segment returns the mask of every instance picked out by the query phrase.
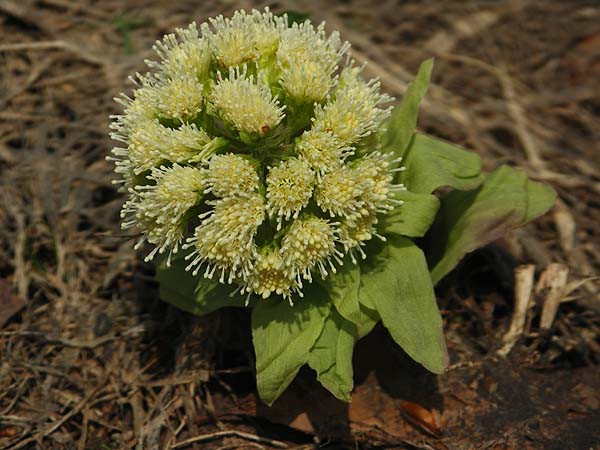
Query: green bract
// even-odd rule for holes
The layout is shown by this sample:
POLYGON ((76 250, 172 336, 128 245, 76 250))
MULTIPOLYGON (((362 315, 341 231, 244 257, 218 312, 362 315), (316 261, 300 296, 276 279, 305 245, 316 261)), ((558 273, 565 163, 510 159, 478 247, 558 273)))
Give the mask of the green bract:
POLYGON ((132 98, 123 96, 124 114, 114 117, 112 137, 124 144, 112 151, 120 182, 130 197, 122 208, 123 227, 140 230, 140 241, 153 245, 147 259, 160 255, 157 274, 162 299, 195 314, 205 314, 225 306, 251 306, 258 392, 269 405, 286 389, 304 363, 314 369, 320 382, 338 398, 349 401, 353 385, 352 362, 353 346, 381 320, 395 341, 414 359, 434 373, 442 373, 449 362, 433 287, 464 255, 509 229, 543 214, 554 202, 554 191, 505 166, 485 177, 477 155, 415 131, 419 104, 427 89, 434 61, 425 61, 396 109, 384 106, 393 99, 381 93, 378 81, 365 81, 337 32, 327 36, 322 25, 294 24, 267 11, 237 12, 232 18, 217 17, 199 27, 194 24, 156 43, 159 61, 148 61, 152 72, 134 78, 138 85, 132 98), (455 189, 440 197, 436 191, 442 187, 455 189), (412 239, 423 237, 428 246, 422 248, 412 239))

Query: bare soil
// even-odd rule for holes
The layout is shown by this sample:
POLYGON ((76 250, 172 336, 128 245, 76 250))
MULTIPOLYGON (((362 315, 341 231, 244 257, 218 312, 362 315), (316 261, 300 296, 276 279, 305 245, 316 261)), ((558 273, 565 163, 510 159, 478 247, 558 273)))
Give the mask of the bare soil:
POLYGON ((109 115, 119 111, 112 97, 131 88, 126 75, 144 69, 153 42, 177 26, 267 3, 246 1, 82 0, 0 0, 0 449, 34 449, 389 448, 408 449, 600 449, 600 178, 598 151, 600 132, 600 6, 596 0, 550 1, 393 1, 389 0, 279 1, 269 4, 274 11, 308 15, 314 21, 324 20, 353 44, 357 60, 369 59, 368 75, 379 76, 386 90, 399 98, 423 58, 437 57, 434 79, 418 126, 423 130, 479 152, 488 171, 504 162, 525 169, 532 178, 552 184, 561 199, 548 215, 468 257, 438 288, 452 362, 447 374, 435 377, 411 362, 379 327, 355 351, 356 388, 351 406, 337 401, 316 385, 310 370, 304 371, 272 409, 256 399, 247 312, 227 309, 202 318, 193 317, 160 301, 152 267, 131 249, 135 238, 119 230, 119 209, 123 199, 112 184, 112 165, 104 159, 113 144, 108 137, 109 115), (540 317, 548 301, 548 291, 537 292, 521 335, 505 358, 499 355, 515 310, 515 269, 522 264, 534 264, 536 279, 550 267, 568 270, 568 283, 559 287, 561 302, 549 328, 540 327, 540 317))

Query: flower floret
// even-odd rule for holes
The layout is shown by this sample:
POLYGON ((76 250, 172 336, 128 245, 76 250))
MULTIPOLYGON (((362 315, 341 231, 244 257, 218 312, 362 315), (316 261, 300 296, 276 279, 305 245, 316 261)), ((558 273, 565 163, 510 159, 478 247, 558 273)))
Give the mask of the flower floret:
POLYGON ((380 83, 374 80, 364 81, 360 76, 360 68, 348 68, 343 70, 340 79, 340 83, 335 93, 334 99, 324 106, 320 105, 316 106, 314 125, 316 129, 330 130, 339 140, 342 144, 351 145, 378 129, 391 112, 390 108, 383 109, 378 106, 393 99, 385 94, 379 94, 380 83))
POLYGON ((393 184, 393 179, 395 172, 403 170, 403 167, 392 169, 392 164, 400 162, 400 159, 393 160, 390 155, 375 151, 358 160, 353 166, 353 170, 357 175, 360 174, 362 197, 368 207, 380 213, 386 213, 397 205, 403 203, 392 198, 393 193, 407 189, 401 184, 393 184))
POLYGON ((209 19, 212 26, 212 32, 207 25, 203 30, 209 38, 215 58, 219 65, 226 68, 233 67, 256 61, 262 56, 268 55, 276 51, 281 33, 287 26, 286 18, 274 16, 267 7, 263 13, 253 9, 248 15, 244 10, 236 11, 231 18, 218 17, 209 19))
POLYGON ((126 135, 119 135, 113 134, 113 138, 120 140, 128 144, 126 148, 117 147, 112 151, 116 162, 118 172, 129 172, 138 175, 157 166, 166 161, 181 163, 192 162, 205 162, 226 142, 223 138, 211 138, 204 130, 200 129, 194 124, 184 124, 177 128, 169 128, 162 125, 158 119, 140 119, 136 125, 132 124, 131 128, 126 135))
POLYGON ((259 193, 244 197, 229 197, 209 203, 215 208, 198 216, 203 221, 196 228, 193 236, 188 239, 184 247, 194 249, 186 257, 190 262, 186 268, 196 275, 203 264, 206 264, 205 277, 212 278, 216 271, 220 271, 219 282, 225 282, 225 274, 229 274, 226 282, 230 283, 239 276, 246 278, 252 266, 252 260, 256 252, 256 246, 254 238, 258 228, 265 218, 264 203, 263 197, 259 193))
POLYGON ((259 178, 255 168, 247 158, 231 153, 227 153, 213 156, 210 161, 207 173, 208 187, 205 193, 212 192, 215 196, 223 198, 233 196, 241 196, 251 194, 259 189, 259 178))
POLYGON ((209 43, 207 39, 201 37, 195 22, 184 28, 177 28, 174 33, 168 34, 161 40, 157 41, 153 48, 162 62, 146 61, 149 67, 162 71, 162 75, 171 76, 176 76, 177 73, 183 73, 194 74, 201 81, 205 79, 209 73, 211 66, 211 53, 209 43))
POLYGON ((332 132, 318 129, 312 128, 303 133, 303 134, 296 142, 295 146, 297 151, 310 165, 320 178, 325 173, 339 167, 347 157, 352 155, 354 151, 351 147, 343 146, 332 132))
POLYGON ((315 29, 311 23, 307 21, 301 24, 295 23, 282 33, 277 55, 280 72, 280 83, 290 97, 299 101, 308 102, 319 102, 325 99, 327 95, 334 86, 337 80, 334 74, 341 58, 349 49, 349 44, 341 42, 339 33, 334 32, 327 38, 323 23, 315 29))
POLYGON ((123 228, 137 227, 144 235, 138 243, 138 247, 145 240, 157 247, 147 256, 146 260, 152 259, 157 252, 162 253, 169 248, 173 254, 177 252, 185 231, 185 222, 184 218, 187 212, 199 202, 206 185, 203 173, 196 168, 175 164, 171 167, 152 168, 151 174, 147 177, 151 184, 137 186, 129 191, 132 195, 129 201, 125 203, 121 211, 121 217, 130 219, 122 223, 123 228))
POLYGON ((284 268, 285 263, 280 252, 275 249, 268 248, 262 250, 257 257, 254 269, 248 278, 247 282, 242 291, 249 294, 255 293, 265 299, 274 293, 282 296, 292 303, 291 295, 294 290, 301 296, 303 296, 295 279, 289 276, 288 271, 284 268))
POLYGON ((281 251, 284 261, 284 265, 292 276, 312 281, 311 270, 317 267, 323 279, 328 275, 328 271, 336 272, 332 259, 341 264, 340 257, 344 255, 337 250, 335 246, 338 237, 338 231, 336 227, 337 223, 332 223, 325 219, 310 215, 306 215, 295 220, 288 229, 282 241, 281 251))
POLYGON ((301 158, 291 158, 281 162, 276 166, 270 168, 266 178, 267 188, 267 192, 266 196, 268 201, 267 208, 270 215, 277 216, 280 228, 282 219, 297 218, 302 208, 306 207, 312 195, 315 177, 314 173, 307 162, 301 158))
POLYGON ((146 109, 154 111, 155 117, 185 122, 195 118, 201 112, 203 105, 203 87, 199 80, 194 76, 185 72, 177 72, 170 76, 158 76, 149 74, 144 76, 138 76, 142 87, 135 91, 136 98, 140 98, 140 103, 146 109))
POLYGON ((219 71, 217 77, 218 81, 211 94, 210 100, 226 121, 230 122, 237 130, 248 133, 255 133, 261 136, 278 125, 284 117, 285 106, 279 106, 278 100, 273 97, 267 84, 251 75, 247 75, 247 66, 229 68, 229 77, 224 79, 219 71))
POLYGON ((355 220, 344 220, 340 225, 340 241, 343 245, 346 252, 350 255, 352 262, 356 264, 356 258, 353 251, 358 251, 363 260, 367 256, 362 247, 364 246, 367 241, 371 240, 374 235, 385 241, 384 237, 377 234, 375 227, 378 221, 375 211, 370 211, 370 213, 362 216, 355 220))
POLYGON ((322 179, 318 184, 315 195, 315 199, 318 205, 324 212, 328 212, 331 217, 342 217, 350 221, 352 221, 368 213, 365 208, 366 204, 362 196, 363 192, 361 179, 361 175, 346 165, 344 165, 335 170, 324 175, 322 179))

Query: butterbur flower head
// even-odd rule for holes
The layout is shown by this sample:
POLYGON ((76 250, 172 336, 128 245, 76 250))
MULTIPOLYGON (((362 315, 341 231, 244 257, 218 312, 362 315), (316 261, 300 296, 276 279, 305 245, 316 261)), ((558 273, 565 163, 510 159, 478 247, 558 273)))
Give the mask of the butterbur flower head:
POLYGON ((123 227, 137 229, 141 235, 138 243, 147 242, 152 246, 148 259, 160 253, 175 254, 183 250, 187 270, 197 278, 206 277, 235 287, 250 298, 284 297, 291 302, 302 295, 303 288, 317 275, 325 279, 338 269, 346 254, 364 256, 368 251, 366 243, 378 234, 379 218, 400 205, 393 195, 404 187, 393 182, 399 161, 380 150, 379 134, 391 110, 385 105, 392 99, 381 92, 379 82, 366 79, 350 57, 349 46, 336 32, 327 35, 323 24, 315 27, 309 22, 289 25, 286 16, 278 17, 267 10, 235 13, 231 18, 218 17, 198 26, 192 24, 164 37, 153 46, 159 58, 147 62, 151 72, 132 77, 136 85, 132 96, 118 98, 125 112, 113 117, 112 136, 119 143, 110 157, 129 197, 122 210, 123 227))

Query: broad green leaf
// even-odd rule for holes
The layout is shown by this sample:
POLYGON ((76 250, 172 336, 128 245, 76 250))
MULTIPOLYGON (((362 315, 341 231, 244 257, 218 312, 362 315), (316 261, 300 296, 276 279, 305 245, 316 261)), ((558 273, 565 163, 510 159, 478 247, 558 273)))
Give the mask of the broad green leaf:
POLYGON ((236 289, 230 285, 224 285, 213 279, 206 279, 199 275, 195 276, 185 270, 187 263, 184 259, 183 254, 177 254, 172 259, 170 268, 166 263, 168 258, 162 257, 157 265, 156 277, 160 285, 159 294, 161 299, 183 310, 199 316, 207 314, 220 308, 229 306, 240 307, 244 306, 245 300, 240 294, 230 295, 236 289))
POLYGON ((252 331, 256 360, 257 385, 259 394, 262 400, 270 406, 293 380, 302 365, 308 362, 310 351, 320 335, 331 308, 327 292, 322 288, 314 283, 305 287, 305 297, 296 301, 294 306, 290 306, 286 301, 278 297, 258 301, 252 312, 252 331))
POLYGON ((483 185, 475 191, 467 192, 451 192, 442 198, 441 207, 436 220, 430 231, 429 238, 430 251, 428 253, 432 278, 435 284, 455 267, 466 254, 502 236, 512 228, 522 225, 547 211, 553 205, 556 195, 552 189, 542 184, 528 180, 526 173, 506 166, 502 166, 488 176, 483 185))
POLYGON ((430 81, 434 60, 430 58, 421 64, 414 82, 410 83, 399 105, 395 107, 386 125, 387 130, 382 137, 382 149, 387 152, 392 151, 398 157, 403 156, 412 138, 417 122, 418 112, 420 103, 426 92, 430 81))
POLYGON ((439 200, 435 195, 425 194, 419 194, 408 191, 396 193, 394 198, 405 202, 401 205, 396 207, 382 218, 380 232, 384 234, 394 234, 415 237, 420 237, 424 236, 434 220, 440 204, 439 200))
POLYGON ((447 186, 460 190, 469 190, 477 188, 483 181, 484 177, 481 173, 481 159, 477 154, 463 149, 448 143, 420 133, 415 133, 403 161, 406 170, 401 173, 399 180, 404 183, 409 191, 416 193, 429 194, 441 187, 447 186))
POLYGON ((404 350, 412 358, 434 373, 442 373, 448 364, 448 356, 443 333, 441 316, 437 306, 432 284, 424 254, 409 238, 392 236, 385 244, 381 244, 375 253, 368 256, 361 266, 361 284, 359 295, 368 299, 375 307, 383 323, 393 338, 404 350))
POLYGON ((353 375, 352 358, 354 346, 357 338, 355 325, 342 317, 333 307, 330 314, 326 320, 321 334, 310 352, 308 362, 309 366, 317 372, 317 378, 321 384, 340 400, 350 402, 351 398, 350 394, 353 388, 353 375))
POLYGON ((329 293, 332 302, 339 313, 345 319, 356 325, 358 335, 361 337, 369 333, 375 325, 379 319, 375 311, 369 310, 359 302, 360 268, 357 264, 353 264, 349 257, 345 257, 343 265, 339 268, 335 274, 330 274, 323 284, 329 293))
POLYGON ((375 309, 368 306, 361 302, 360 309, 363 315, 363 320, 360 325, 356 325, 357 327, 357 333, 358 339, 361 339, 372 331, 372 330, 379 321, 380 317, 378 313, 375 309))
POLYGON ((360 269, 357 264, 352 264, 349 257, 346 257, 342 266, 334 273, 329 274, 323 284, 327 290, 333 303, 340 314, 345 318, 355 323, 360 320, 361 314, 359 308, 358 290, 360 281, 360 269))
POLYGON ((545 184, 529 180, 527 187, 528 187, 527 192, 528 198, 527 213, 522 224, 527 223, 544 214, 554 205, 558 194, 552 188, 545 184))

